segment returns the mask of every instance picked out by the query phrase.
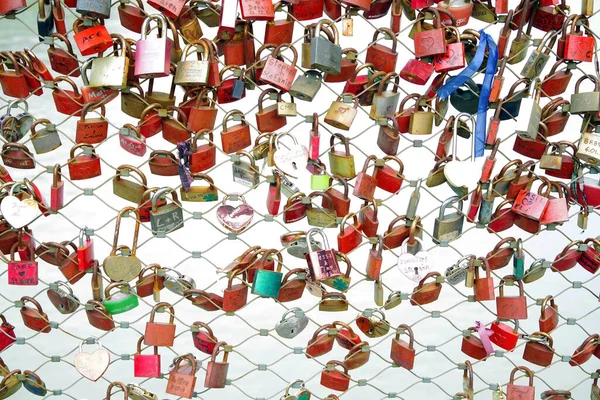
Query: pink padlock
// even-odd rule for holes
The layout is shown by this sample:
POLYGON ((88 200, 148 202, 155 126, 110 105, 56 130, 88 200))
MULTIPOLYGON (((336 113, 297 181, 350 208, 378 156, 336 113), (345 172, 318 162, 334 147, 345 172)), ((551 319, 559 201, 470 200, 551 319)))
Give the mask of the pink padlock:
POLYGON ((173 46, 173 42, 167 39, 167 22, 164 16, 160 15, 153 15, 146 18, 142 26, 142 37, 136 44, 134 76, 142 78, 156 78, 170 76, 171 51, 173 46), (147 38, 148 25, 152 21, 157 23, 158 36, 154 38, 147 38))
POLYGON ((134 377, 160 377, 161 373, 160 371, 161 359, 158 353, 158 348, 154 345, 154 354, 146 355, 141 355, 141 345, 144 339, 143 334, 139 339, 137 345, 137 352, 134 356, 134 377))

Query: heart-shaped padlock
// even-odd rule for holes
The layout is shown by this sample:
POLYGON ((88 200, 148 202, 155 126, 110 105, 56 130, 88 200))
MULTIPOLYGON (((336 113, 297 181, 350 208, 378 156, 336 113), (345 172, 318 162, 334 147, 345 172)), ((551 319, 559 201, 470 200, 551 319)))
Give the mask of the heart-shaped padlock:
POLYGON ((103 348, 98 338, 92 337, 83 340, 80 345, 80 352, 75 356, 74 361, 75 367, 82 376, 94 382, 101 378, 107 369, 110 363, 110 353, 103 348), (84 343, 93 344, 97 344, 99 348, 92 353, 83 352, 82 347, 84 343), (93 342, 89 342, 90 338, 93 342))
POLYGON ((39 209, 37 201, 31 197, 23 200, 22 201, 12 194, 15 186, 14 184, 10 191, 10 195, 4 198, 0 204, 0 210, 4 218, 13 228, 18 229, 23 227, 29 224, 42 214, 39 209))
POLYGON ((240 194, 232 193, 225 196, 222 202, 222 205, 217 208, 217 220, 228 230, 235 233, 239 233, 248 227, 252 220, 253 219, 254 211, 252 207, 246 203, 245 198, 240 194), (236 196, 238 201, 242 201, 242 204, 236 207, 230 206, 226 202, 231 196, 236 196))
POLYGON ((274 153, 273 158, 276 167, 285 174, 295 178, 297 177, 299 173, 305 169, 308 162, 308 150, 305 146, 301 145, 297 142, 296 138, 288 133, 284 133, 276 136, 275 143, 277 149, 274 153), (292 138, 294 143, 293 145, 289 147, 280 143, 280 139, 284 136, 288 136, 292 138))

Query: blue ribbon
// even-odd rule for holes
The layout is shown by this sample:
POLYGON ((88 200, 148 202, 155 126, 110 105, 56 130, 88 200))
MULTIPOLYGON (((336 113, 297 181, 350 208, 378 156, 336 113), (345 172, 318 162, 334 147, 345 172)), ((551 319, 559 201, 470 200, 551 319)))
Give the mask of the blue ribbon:
POLYGON ((474 57, 467 67, 458 75, 452 78, 436 92, 441 100, 445 100, 477 72, 483 62, 486 48, 488 49, 488 60, 486 68, 485 76, 479 97, 478 110, 475 131, 475 158, 484 156, 487 115, 489 97, 494 76, 496 71, 498 59, 498 53, 497 46, 492 37, 480 29, 480 39, 478 48, 474 57))

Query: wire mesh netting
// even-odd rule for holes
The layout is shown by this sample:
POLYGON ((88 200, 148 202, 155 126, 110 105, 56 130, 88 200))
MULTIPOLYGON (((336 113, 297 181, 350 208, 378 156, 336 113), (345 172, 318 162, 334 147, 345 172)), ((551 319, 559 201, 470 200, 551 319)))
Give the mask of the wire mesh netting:
MULTIPOLYGON (((315 240, 339 250, 341 235, 353 236, 357 243, 339 262, 344 277, 320 285, 307 278, 307 264, 296 234, 310 229, 307 219, 285 224, 283 215, 295 205, 309 205, 314 213, 326 216, 320 196, 311 196, 311 173, 301 167, 290 180, 302 194, 297 204, 283 196, 277 215, 269 214, 267 199, 277 180, 268 156, 256 161, 260 181, 251 188, 234 181, 232 171, 248 158, 224 152, 220 137, 225 114, 237 108, 250 128, 254 150, 262 144, 256 114, 265 111, 257 98, 270 86, 247 83, 245 97, 230 104, 216 103, 217 121, 211 134, 198 136, 198 143, 216 145, 216 164, 204 172, 215 182, 202 191, 205 202, 188 202, 179 177, 152 173, 148 155, 160 149, 177 154, 176 146, 159 134, 146 140, 147 154, 137 158, 127 146, 128 124, 145 126, 151 119, 141 122, 121 111, 135 89, 121 89, 120 99, 104 101, 106 110, 88 109, 87 118, 57 112, 57 93, 80 103, 79 90, 38 77, 42 89, 19 102, 2 95, 2 108, 13 116, 26 111, 35 120, 47 118, 47 131, 57 130, 62 145, 50 152, 36 152, 34 169, 7 168, 15 183, 28 179, 49 199, 57 162, 64 185, 64 207, 36 218, 19 233, 4 222, 2 236, 20 244, 14 254, 3 254, 5 264, 24 254, 22 239, 36 244, 40 283, 34 286, 10 285, 8 267, 1 270, 0 312, 14 328, 15 343, 0 353, 7 370, 31 371, 39 376, 47 391, 26 372, 16 374, 25 385, 11 397, 26 400, 37 390, 43 398, 101 399, 111 382, 129 384, 132 399, 143 387, 148 398, 181 398, 165 392, 173 363, 188 352, 196 358, 197 370, 194 397, 205 399, 278 399, 308 389, 314 398, 325 399, 332 393, 343 399, 404 398, 452 398, 468 390, 467 366, 473 370, 473 397, 484 398, 506 394, 514 367, 530 367, 537 397, 549 390, 570 391, 572 398, 587 398, 598 375, 598 357, 580 365, 572 357, 596 348, 597 337, 589 337, 598 332, 598 282, 589 269, 557 267, 556 260, 574 264, 584 255, 596 251, 591 239, 599 234, 597 209, 583 201, 571 203, 566 223, 544 224, 535 235, 516 226, 493 233, 485 223, 466 221, 473 192, 446 203, 455 193, 448 184, 430 185, 440 139, 448 141, 447 121, 458 114, 454 101, 445 113, 441 104, 430 104, 438 119, 431 135, 401 135, 396 155, 403 163, 401 189, 390 192, 377 187, 374 202, 366 202, 352 195, 358 181, 333 179, 326 184, 351 198, 350 210, 364 222, 365 210, 374 210, 382 238, 390 238, 400 226, 407 238, 412 220, 422 233, 422 273, 440 272, 421 287, 398 267, 416 245, 383 249, 380 278, 374 282, 367 273, 367 262, 380 247, 378 237, 354 230, 352 216, 334 218, 315 240), (508 254, 506 267, 490 271, 496 299, 502 290, 514 298, 520 289, 509 277, 500 289, 501 278, 517 274, 519 258, 528 272, 522 282, 528 318, 519 320, 514 327, 520 338, 511 352, 495 345, 490 356, 481 361, 463 353, 465 342, 472 343, 497 319, 496 301, 476 301, 474 289, 465 285, 470 255, 492 259, 508 254), (116 239, 117 214, 126 206, 139 207, 118 194, 125 190, 121 180, 142 183, 144 188, 172 188, 182 201, 171 207, 173 217, 181 209, 184 221, 167 233, 153 234, 151 223, 141 223, 137 235, 134 212, 125 213, 116 239), (105 266, 102 277, 105 293, 93 293, 96 276, 90 267, 76 283, 69 283, 63 274, 69 258, 75 261, 81 231, 91 239, 100 266, 108 255, 135 255, 149 271, 128 280, 132 291, 113 286, 105 266), (249 274, 239 274, 229 283, 233 261, 255 274, 256 268, 280 267, 303 296, 288 302, 248 293, 247 304, 235 311, 223 311, 223 299, 240 278, 251 286, 249 274), (101 175, 74 181, 69 164, 80 119, 99 118, 109 124, 108 137, 93 148, 101 163, 101 175), (177 329, 173 346, 159 346, 158 378, 134 377, 134 354, 153 354, 153 347, 135 345, 144 334, 154 306, 163 300, 174 308, 160 308, 154 318, 164 323, 171 313, 177 329), (559 320, 551 333, 550 364, 542 367, 523 358, 528 346, 535 343, 547 296, 553 296, 559 320), (225 388, 205 388, 204 379, 212 356, 200 350, 197 336, 208 328, 216 340, 226 342, 216 361, 228 358, 225 388), (140 304, 125 313, 113 313, 114 328, 104 332, 87 322, 94 307, 87 300, 103 297, 127 298, 140 304), (230 203, 244 199, 255 211, 244 231, 235 234, 223 227, 217 211, 223 199, 230 203), (109 366, 96 381, 84 378, 74 360, 81 351, 92 354, 99 345, 109 352, 109 366), (332 359, 356 367, 346 371, 350 388, 338 392, 321 384, 324 375, 332 375, 332 359), (415 348, 414 368, 399 365, 393 360, 395 338, 409 342, 406 326, 411 328, 415 348), (26 327, 20 314, 33 305, 22 296, 36 299, 45 313, 41 323, 52 328, 45 334, 26 327), (464 220, 457 239, 437 241, 434 229, 445 214, 464 220), (74 309, 66 314, 54 306, 47 292, 72 289, 74 309), (316 357, 309 357, 319 333, 331 350, 316 357), (293 320, 307 327, 285 337, 282 321, 293 320), (255 245, 263 249, 243 265, 240 257, 255 245), (426 304, 418 294, 440 290, 438 300, 426 304), (66 243, 67 263, 49 264, 66 243), (188 296, 181 295, 181 284, 199 290, 188 296), (456 264, 459 275, 447 274, 446 269, 456 264), (587 228, 577 222, 587 216, 587 228)), ((333 135, 342 131, 324 122, 325 115, 346 84, 324 81, 312 102, 295 99, 298 114, 288 117, 274 146, 282 153, 297 143, 308 145, 311 131, 318 127, 321 159, 327 164, 325 174, 332 175, 333 135)), ((501 107, 508 115, 500 125, 493 178, 512 160, 534 161, 522 171, 522 179, 556 178, 540 167, 538 158, 527 158, 515 143, 516 108, 503 107, 523 95, 520 87, 509 93, 528 57, 519 63, 505 65, 501 107)), ((0 49, 19 52, 27 48, 49 66, 48 49, 64 46, 57 39, 41 38, 36 30, 37 1, 20 12, 0 17, 0 49)), ((376 143, 389 119, 369 119, 370 106, 358 105, 357 116, 345 136, 358 173, 370 155, 375 156, 367 172, 383 167, 383 153, 376 143)), ((352 19, 353 35, 337 37, 342 48, 356 48, 355 65, 363 66, 368 47, 391 42, 376 29, 389 26, 389 16, 370 20, 353 8, 335 21, 341 32, 352 19)), ((192 97, 168 77, 154 80, 140 79, 143 109, 174 88, 176 105, 192 97)), ((579 146, 582 128, 594 123, 584 114, 572 113, 561 134, 541 138, 541 145, 563 141, 579 146)), ((572 177, 558 180, 574 190, 600 187, 597 168, 577 163, 572 177)), ((396 72, 415 55, 409 33, 416 23, 403 16, 398 36, 396 72)), ((598 75, 596 53, 592 63, 568 63, 574 77, 562 96, 541 96, 542 106, 574 93, 576 80, 586 74, 598 75)), ((109 31, 138 41, 141 35, 123 28, 116 11, 129 1, 117 1, 111 5, 112 17, 104 22, 109 31)), ((305 73, 301 60, 304 29, 311 21, 300 21, 282 8, 284 19, 294 20, 298 76, 305 73)), ((516 175, 510 168, 498 187, 483 185, 478 189, 497 207, 507 195, 497 196, 516 175)), ((497 42, 504 22, 487 23, 471 18, 466 28, 489 33, 497 42)), ((190 137, 184 119, 160 106, 155 118, 180 128, 190 137)), ((545 33, 535 28, 521 32, 528 40, 521 51, 530 54, 539 45, 545 33)), ((401 99, 412 93, 423 94, 427 88, 402 80, 393 83, 401 99)), ((459 136, 449 152, 469 161, 471 140, 459 136)), ((263 43, 265 22, 255 22, 249 36, 257 50, 263 43)), ((81 16, 63 3, 70 41, 74 35, 69 26, 81 16)), ((103 358, 95 352, 87 374, 102 372, 103 358)), ((547 81, 557 52, 554 47, 540 77, 547 81)), ((213 38, 218 28, 202 23, 205 38, 213 38)), ((527 386, 527 375, 517 370, 515 384, 527 386)), ((19 143, 37 150, 29 132, 19 143)), ((589 17, 590 35, 599 26, 596 14, 589 17)), ((84 86, 75 69, 69 75, 80 89, 84 86)), ((379 88, 378 80, 365 85, 364 93, 379 88)), ((265 105, 280 101, 276 95, 264 96, 265 105)), ((559 102, 556 115, 544 115, 542 123, 563 112, 559 102)), ((580 4, 571 4, 570 14, 580 14, 580 4)), ((162 209, 147 196, 143 205, 162 209)), ((202 179, 192 181, 192 187, 208 186, 202 179)), ((292 63, 291 52, 283 52, 284 63, 292 63)), ((463 92, 478 97, 477 90, 469 86, 463 92)), ((0 399, 9 394, 8 386, 0 389, 0 399)), ((478 72, 472 78, 481 83, 485 74, 478 72)), ((144 2, 147 15, 158 12, 144 2)), ((244 123, 239 115, 228 126, 244 123)), ((10 129, 2 131, 6 142, 10 140, 10 129)), ((339 161, 343 145, 334 146, 339 161)), ((15 191, 30 191, 23 182, 15 191)), ((496 110, 490 109, 485 119, 493 118, 496 110)), ((89 57, 78 56, 78 67, 89 57)), ((221 56, 220 69, 228 65, 221 56)), ((10 184, 2 192, 9 197, 10 184)))

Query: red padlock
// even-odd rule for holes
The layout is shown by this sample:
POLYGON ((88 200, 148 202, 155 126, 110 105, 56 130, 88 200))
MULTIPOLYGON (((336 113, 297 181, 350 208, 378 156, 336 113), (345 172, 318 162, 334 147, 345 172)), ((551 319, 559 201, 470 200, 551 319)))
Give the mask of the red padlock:
POLYGON ((224 289, 223 296, 223 311, 228 312, 233 312, 238 310, 247 304, 248 290, 248 285, 244 282, 244 278, 246 275, 245 271, 239 269, 230 272, 227 288, 224 289), (233 285, 233 279, 236 277, 240 278, 241 283, 233 285))
POLYGON ((554 356, 553 341, 552 337, 548 333, 542 332, 534 332, 528 336, 528 341, 525 346, 523 354, 523 359, 537 365, 546 367, 550 365, 554 356))
POLYGON ((336 321, 331 324, 331 327, 338 329, 338 333, 335 337, 336 342, 343 348, 347 350, 351 350, 354 346, 358 344, 362 341, 359 335, 356 334, 350 326, 340 321, 336 321), (336 328, 340 326, 343 328, 336 328))
POLYGON ((285 224, 296 222, 306 217, 306 205, 302 203, 302 198, 306 196, 304 193, 295 193, 289 197, 284 208, 283 215, 284 222, 285 224))
POLYGON ((89 179, 101 175, 101 167, 100 158, 96 155, 94 147, 92 145, 81 143, 81 144, 74 145, 70 151, 70 157, 68 161, 68 166, 70 178, 72 180, 80 180, 89 179), (79 149, 84 149, 84 152, 77 155, 75 155, 75 151, 79 149), (90 154, 86 154, 85 149, 91 149, 90 154))
POLYGON ((60 164, 56 164, 54 167, 53 176, 53 181, 51 187, 51 195, 50 210, 55 212, 59 210, 63 207, 64 203, 64 183, 61 178, 62 178, 62 174, 60 164))
POLYGON ((190 109, 187 128, 193 132, 197 132, 203 129, 213 130, 218 112, 215 105, 215 99, 217 95, 217 91, 213 89, 203 88, 195 99, 195 101, 190 109), (212 93, 212 97, 208 96, 212 93))
POLYGON ((222 297, 214 293, 207 292, 202 290, 194 289, 189 289, 184 291, 183 296, 191 302, 195 306, 206 311, 216 311, 222 309, 223 300, 222 297))
POLYGON ((449 43, 447 43, 445 52, 434 56, 434 63, 435 71, 439 73, 452 71, 466 67, 465 50, 465 46, 463 42, 461 42, 461 36, 459 31, 454 27, 449 27, 447 28, 454 32, 453 41, 449 43))
POLYGON ((333 390, 346 391, 349 387, 350 380, 350 376, 348 373, 348 369, 345 364, 339 361, 331 360, 333 361, 328 361, 324 369, 321 374, 320 384, 323 386, 333 390), (336 366, 344 368, 342 372, 335 368, 336 366))
POLYGON ((17 61, 12 53, 8 52, 4 52, 2 55, 0 67, 0 84, 5 95, 8 96, 18 98, 26 98, 30 93, 30 92, 26 77, 21 70, 21 66, 17 61), (9 62, 11 63, 14 70, 7 70, 9 62))
POLYGON ((377 242, 372 243, 372 248, 370 249, 368 258, 367 260, 366 273, 369 279, 375 280, 379 279, 382 263, 383 242, 383 238, 381 235, 377 235, 377 242))
POLYGON ((0 352, 1 352, 11 346, 16 340, 14 329, 15 327, 9 323, 7 321, 4 315, 0 313, 0 319, 2 323, 0 326, 0 352))
POLYGON ((105 108, 104 103, 100 105, 101 118, 86 118, 87 113, 98 107, 98 103, 86 103, 82 109, 81 116, 77 123, 75 140, 77 144, 81 143, 94 144, 100 143, 106 139, 108 134, 108 121, 105 117, 105 108))
POLYGON ((87 227, 85 227, 80 230, 79 235, 79 245, 77 249, 77 259, 79 271, 85 271, 90 268, 93 264, 95 259, 94 256, 94 249, 93 242, 91 238, 86 231, 87 227))
POLYGON ((376 162, 377 157, 373 155, 367 157, 363 166, 363 168, 357 175, 356 179, 356 183, 353 191, 353 195, 367 201, 372 201, 377 184, 376 176, 378 171, 374 164, 373 174, 371 175, 367 174, 367 170, 371 161, 376 162))
POLYGON ((534 376, 532 371, 526 367, 522 366, 518 366, 513 369, 510 375, 510 380, 507 386, 507 400, 534 400, 535 396, 535 387, 533 387, 533 382, 534 376), (525 373, 529 378, 529 382, 528 386, 518 385, 514 385, 515 375, 516 371, 521 371, 525 373))
POLYGON ((414 334, 409 325, 401 324, 396 329, 396 334, 392 341, 390 358, 398 365, 408 370, 413 370, 415 358, 414 339, 414 334), (409 341, 408 343, 400 339, 400 332, 405 332, 409 337, 409 341))
POLYGON ((307 270, 300 268, 295 268, 297 269, 292 269, 283 277, 281 287, 277 299, 280 302, 288 302, 296 300, 302 297, 302 295, 306 286, 306 278, 299 277, 296 279, 289 279, 295 275, 305 274, 307 270))
POLYGON ((191 399, 193 395, 196 382, 196 378, 197 364, 194 356, 190 354, 187 354, 176 358, 173 369, 170 373, 167 386, 165 392, 176 396, 191 399), (186 370, 191 366, 191 370, 187 373, 178 372, 182 368, 181 364, 183 360, 187 361, 186 370))
POLYGON ((422 305, 432 303, 438 299, 443 285, 436 280, 442 275, 437 272, 430 272, 424 277, 414 289, 412 293, 411 300, 411 305, 422 305), (430 278, 434 278, 434 281, 425 283, 425 281, 430 278))
POLYGON ((319 327, 314 333, 312 337, 309 341, 306 348, 305 352, 307 358, 311 358, 318 357, 327 353, 332 350, 334 342, 336 336, 330 334, 329 330, 335 327, 331 324, 327 324, 319 327), (324 331, 324 333, 320 333, 324 331))
POLYGON ((491 330, 494 332, 489 337, 491 342, 508 351, 512 350, 516 347, 518 340, 520 336, 518 332, 519 328, 518 320, 514 320, 514 329, 504 323, 497 320, 491 324, 491 330))
POLYGON ((600 267, 600 240, 592 238, 588 238, 584 242, 588 247, 586 251, 582 252, 578 262, 584 269, 593 274, 597 272, 600 267))
POLYGON ((502 278, 499 284, 499 294, 496 298, 497 312, 498 318, 505 319, 527 319, 527 302, 524 294, 523 283, 511 275, 502 278), (519 296, 504 296, 504 287, 507 280, 514 282, 519 288, 519 296))
POLYGON ((468 356, 478 360, 483 360, 488 357, 488 353, 483 344, 480 338, 477 337, 473 334, 477 331, 475 327, 471 327, 467 329, 471 334, 463 336, 461 347, 461 351, 468 356))
POLYGON ((240 9, 243 19, 249 21, 268 21, 274 19, 274 8, 273 4, 271 0, 240 0, 240 9))
POLYGON ((246 122, 243 113, 238 110, 232 110, 225 115, 223 121, 223 131, 221 132, 222 148, 225 153, 228 154, 234 153, 247 147, 252 144, 251 139, 249 126, 246 122), (232 120, 234 117, 239 116, 241 123, 231 127, 227 127, 227 123, 231 117, 232 120))
POLYGON ((582 256, 582 252, 579 248, 579 246, 584 243, 581 241, 573 241, 566 246, 555 258, 552 264, 552 271, 557 272, 563 272, 568 270, 574 267, 578 263, 581 256, 582 256))
POLYGON ((433 19, 434 29, 423 31, 422 28, 422 20, 419 19, 417 23, 417 30, 414 36, 414 49, 415 57, 419 58, 438 55, 442 55, 446 53, 446 38, 444 30, 441 26, 441 18, 438 10, 433 8, 429 8, 423 11, 428 11, 433 13, 433 19))
POLYGON ((208 129, 202 129, 194 134, 191 145, 190 168, 190 172, 195 173, 205 171, 215 166, 216 162, 216 147, 213 141, 213 133, 208 129), (208 135, 208 143, 206 144, 198 145, 198 139, 206 135, 208 135))
POLYGON ((599 334, 593 334, 587 337, 581 345, 576 348, 569 362, 570 366, 578 366, 583 364, 589 360, 595 351, 598 346, 598 342, 600 338, 599 334))
MULTIPOLYGON (((274 12, 282 11, 282 8, 287 7, 286 18, 284 19, 275 20, 273 16, 270 21, 267 22, 265 29, 265 34, 263 43, 278 45, 285 43, 291 43, 293 40, 294 21, 291 15, 291 3, 283 2, 280 1, 275 4, 274 8, 274 12)), ((306 26, 305 31, 305 35, 308 28, 306 26)))
POLYGON ((338 250, 343 253, 346 254, 350 252, 360 245, 362 241, 362 236, 360 224, 357 217, 356 213, 350 213, 343 218, 340 224, 340 231, 337 236, 338 250), (348 219, 352 217, 353 219, 353 223, 346 226, 348 219))
POLYGON ((303 21, 321 18, 323 14, 324 2, 323 0, 299 0, 292 4, 291 13, 294 18, 299 21, 303 21))
MULTIPOLYGON (((113 46, 113 40, 103 23, 102 19, 102 25, 94 26, 82 29, 83 23, 79 24, 76 30, 74 25, 75 32, 74 39, 77 46, 83 56, 87 56, 97 54, 105 51, 113 46)), ((76 24, 80 21, 79 19, 76 24)))
MULTIPOLYGON (((264 67, 261 74, 260 78, 263 82, 268 83, 277 88, 286 92, 290 89, 295 79, 297 71, 296 64, 298 57, 296 49, 289 43, 279 45, 275 48, 270 56, 268 56, 264 67), (289 65, 282 61, 276 58, 280 53, 282 51, 287 48, 291 50, 293 54, 292 63, 289 65)), ((293 8, 297 5, 296 3, 293 8)))
POLYGON ((80 65, 73 51, 72 45, 67 37, 59 33, 54 33, 49 36, 54 39, 47 52, 52 70, 60 74, 72 77, 79 77, 81 73, 80 70, 80 65), (57 40, 66 46, 66 50, 64 49, 55 47, 55 43, 57 40))
POLYGON ((219 342, 212 330, 205 322, 195 321, 192 325, 192 337, 194 345, 198 350, 206 354, 212 354, 217 343, 219 342), (202 327, 205 331, 200 330, 202 327))
POLYGON ((173 306, 169 303, 165 302, 158 302, 152 309, 149 320, 146 324, 144 339, 144 344, 152 346, 172 346, 174 342, 176 327, 174 323, 175 314, 173 306), (154 322, 155 314, 157 310, 163 308, 168 309, 169 315, 169 323, 160 323, 154 322))
POLYGON ((557 326, 559 317, 558 312, 558 306, 555 304, 554 297, 549 295, 543 300, 541 307, 541 315, 539 319, 539 328, 541 332, 548 333, 552 332, 557 326), (550 304, 547 303, 550 302, 550 304))
POLYGON ((398 157, 394 156, 386 156, 382 158, 385 163, 381 166, 377 165, 377 160, 375 167, 378 171, 375 175, 376 181, 376 186, 390 193, 397 193, 400 189, 404 179, 403 173, 404 169, 404 165, 398 157), (397 163, 399 167, 397 171, 386 165, 385 162, 391 160, 397 163))
POLYGON ((504 231, 510 228, 514 225, 516 216, 512 209, 514 200, 505 200, 497 206, 495 210, 487 227, 488 232, 492 233, 496 233, 504 231))
POLYGON ((260 95, 258 99, 258 110, 256 113, 256 122, 258 131, 262 133, 267 132, 274 132, 285 126, 287 124, 287 120, 285 116, 278 116, 278 102, 281 101, 281 93, 274 89, 265 89, 260 95), (270 96, 272 94, 277 94, 276 103, 264 108, 262 106, 266 96, 270 96))
POLYGON ((172 19, 177 19, 181 13, 186 2, 186 0, 148 0, 148 4, 162 13, 172 19))
POLYGON ((407 81, 417 85, 424 85, 428 82, 432 75, 434 71, 434 66, 424 61, 417 59, 410 59, 401 70, 400 75, 401 78, 407 81))
POLYGON ((29 260, 24 259, 25 254, 20 254, 21 260, 17 261, 15 259, 15 253, 19 247, 19 243, 15 243, 12 247, 10 253, 10 260, 8 263, 8 269, 7 273, 9 285, 32 286, 38 284, 38 264, 35 260, 35 252, 30 243, 22 243, 28 249, 29 255, 29 260))
POLYGON ((540 90, 541 96, 552 97, 561 95, 565 92, 572 78, 572 73, 569 68, 557 71, 558 67, 565 62, 563 59, 559 59, 552 67, 548 74, 542 82, 540 90))
POLYGON ((45 333, 49 333, 51 330, 50 321, 47 315, 43 310, 41 306, 33 297, 24 296, 19 300, 24 304, 20 311, 21 315, 24 325, 33 330, 38 332, 45 333), (28 307, 25 303, 28 302, 33 304, 35 308, 28 307))
POLYGON ((226 342, 218 342, 211 356, 211 360, 208 362, 204 385, 207 388, 224 388, 226 383, 229 364, 228 363, 228 358, 229 352, 226 348, 227 344, 226 342), (216 361, 217 354, 222 351, 224 352, 223 359, 221 362, 216 361))
POLYGON ((75 83, 68 78, 61 76, 54 79, 54 88, 52 94, 56 109, 59 112, 71 116, 81 116, 83 106, 85 102, 75 83), (63 81, 68 83, 73 90, 63 90, 58 87, 58 83, 63 81))
POLYGON ((387 73, 394 72, 396 65, 398 54, 396 49, 397 45, 397 40, 395 35, 389 28, 379 28, 374 33, 372 41, 367 50, 365 62, 373 64, 373 68, 378 71, 382 71, 387 73), (380 34, 392 40, 392 47, 390 48, 378 43, 377 39, 380 34))
MULTIPOLYGON (((482 264, 475 268, 474 293, 475 301, 486 301, 495 300, 495 293, 494 282, 493 278, 490 273, 490 267, 487 259, 483 257, 480 257, 476 260, 482 264), (485 272, 485 277, 479 278, 479 269, 482 268, 485 272)), ((472 258, 470 262, 475 262, 472 258)))
POLYGON ((368 237, 376 237, 379 225, 378 214, 378 210, 376 202, 365 201, 365 202, 359 214, 359 220, 363 233, 368 237))
POLYGON ((141 346, 145 336, 141 336, 137 343, 137 351, 134 355, 134 377, 160 377, 161 373, 160 369, 161 359, 160 355, 158 353, 158 348, 154 345, 154 354, 148 355, 142 355, 141 353, 142 351, 141 346))

